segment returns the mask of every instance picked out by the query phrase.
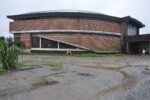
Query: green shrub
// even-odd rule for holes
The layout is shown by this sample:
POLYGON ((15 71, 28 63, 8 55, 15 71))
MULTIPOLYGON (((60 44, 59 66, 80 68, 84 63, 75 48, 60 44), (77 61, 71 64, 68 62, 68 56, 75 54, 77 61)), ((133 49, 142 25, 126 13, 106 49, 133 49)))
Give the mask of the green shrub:
POLYGON ((23 48, 24 47, 24 43, 21 41, 17 41, 13 42, 13 44, 20 48, 23 48))
POLYGON ((5 37, 0 37, 0 41, 5 41, 5 37))
POLYGON ((0 61, 2 65, 2 68, 6 70, 12 70, 16 68, 16 64, 18 59, 18 55, 21 54, 21 51, 17 46, 13 45, 8 45, 10 44, 3 41, 0 41, 0 61))

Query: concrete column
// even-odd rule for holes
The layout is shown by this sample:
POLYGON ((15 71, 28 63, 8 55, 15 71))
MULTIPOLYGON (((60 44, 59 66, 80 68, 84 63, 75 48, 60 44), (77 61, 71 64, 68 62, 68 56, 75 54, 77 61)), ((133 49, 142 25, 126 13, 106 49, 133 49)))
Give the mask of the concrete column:
POLYGON ((25 47, 23 48, 26 49, 30 49, 31 47, 31 38, 30 33, 22 33, 21 36, 21 41, 24 42, 25 47))
POLYGON ((57 48, 58 50, 60 47, 60 43, 58 41, 57 48))
POLYGON ((129 53, 129 42, 127 42, 126 47, 127 53, 129 53))
POLYGON ((41 37, 39 37, 39 46, 41 49, 41 37))

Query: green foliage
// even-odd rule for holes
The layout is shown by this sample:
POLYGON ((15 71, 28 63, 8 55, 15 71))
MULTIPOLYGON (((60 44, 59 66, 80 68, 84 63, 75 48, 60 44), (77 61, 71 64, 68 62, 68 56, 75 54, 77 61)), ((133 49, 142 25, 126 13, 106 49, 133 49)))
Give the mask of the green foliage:
POLYGON ((113 54, 102 54, 92 53, 89 53, 85 54, 76 54, 72 56, 79 57, 109 57, 122 56, 124 54, 115 53, 117 54, 113 53, 115 54, 111 53, 113 54))
POLYGON ((13 44, 20 48, 23 48, 24 47, 24 43, 21 41, 17 41, 13 42, 13 44))
POLYGON ((43 52, 41 53, 23 53, 23 55, 38 55, 45 56, 43 55, 49 56, 60 57, 58 56, 63 57, 105 57, 103 58, 108 57, 115 57, 124 56, 125 54, 118 53, 114 53, 110 54, 112 53, 107 54, 103 54, 93 53, 88 53, 80 54, 76 54, 68 55, 64 53, 60 54, 50 53, 52 54, 43 52))
POLYGON ((62 63, 53 62, 49 62, 47 65, 51 67, 53 71, 54 70, 60 70, 62 67, 62 63))
POLYGON ((62 63, 53 62, 49 62, 48 65, 54 68, 57 68, 62 66, 62 63))
POLYGON ((38 64, 35 64, 22 62, 17 62, 16 64, 16 68, 19 70, 26 70, 35 68, 42 67, 38 64))
POLYGON ((94 76, 92 74, 88 73, 78 73, 78 75, 83 76, 94 76))
POLYGON ((0 75, 2 75, 6 73, 8 71, 4 70, 1 66, 0 69, 0 75))
POLYGON ((8 45, 10 44, 3 41, 0 41, 0 61, 2 65, 2 68, 6 70, 12 70, 16 68, 16 64, 18 59, 18 55, 21 54, 21 50, 16 46, 12 44, 13 45, 8 45))
POLYGON ((15 45, 20 48, 23 48, 24 46, 24 42, 20 41, 13 41, 13 38, 11 37, 5 37, 7 38, 3 37, 0 37, 0 41, 6 41, 7 42, 9 46, 14 45, 15 45))
POLYGON ((0 37, 0 41, 5 41, 5 37, 0 37))
POLYGON ((7 37, 6 36, 5 41, 7 41, 7 43, 12 44, 13 42, 13 38, 11 37, 7 37))

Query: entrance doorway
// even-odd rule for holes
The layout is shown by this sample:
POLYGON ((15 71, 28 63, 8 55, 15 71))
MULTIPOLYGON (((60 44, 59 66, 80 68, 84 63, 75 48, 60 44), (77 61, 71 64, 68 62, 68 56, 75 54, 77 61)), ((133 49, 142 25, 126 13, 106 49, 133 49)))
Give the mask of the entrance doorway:
POLYGON ((128 52, 132 54, 141 54, 143 50, 144 50, 146 54, 150 54, 150 42, 148 41, 141 41, 139 42, 128 42, 128 49, 129 51, 128 52))
POLYGON ((140 53, 140 49, 139 44, 138 42, 129 42, 128 45, 129 53, 134 54, 139 54, 140 53))

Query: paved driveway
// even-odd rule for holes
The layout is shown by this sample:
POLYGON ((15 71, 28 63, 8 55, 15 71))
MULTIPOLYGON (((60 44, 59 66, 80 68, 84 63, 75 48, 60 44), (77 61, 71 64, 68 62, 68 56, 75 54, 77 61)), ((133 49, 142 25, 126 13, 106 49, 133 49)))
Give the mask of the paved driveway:
POLYGON ((150 56, 125 56, 103 57, 99 58, 99 57, 70 57, 61 57, 41 56, 35 55, 29 56, 25 55, 21 57, 20 56, 19 61, 28 64, 28 66, 35 66, 31 69, 23 70, 19 71, 11 72, 7 74, 0 77, 0 100, 149 100, 150 96, 150 56), (56 67, 55 66, 51 67, 50 62, 60 63, 60 65, 56 67))

